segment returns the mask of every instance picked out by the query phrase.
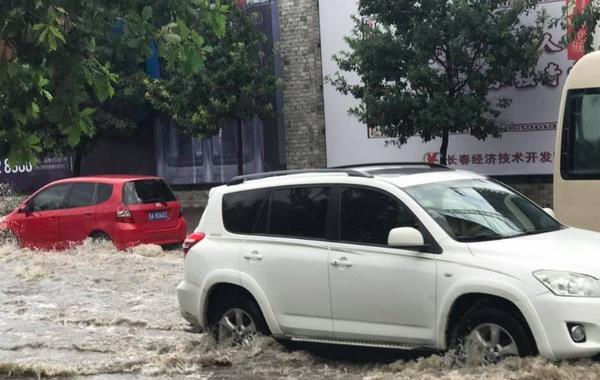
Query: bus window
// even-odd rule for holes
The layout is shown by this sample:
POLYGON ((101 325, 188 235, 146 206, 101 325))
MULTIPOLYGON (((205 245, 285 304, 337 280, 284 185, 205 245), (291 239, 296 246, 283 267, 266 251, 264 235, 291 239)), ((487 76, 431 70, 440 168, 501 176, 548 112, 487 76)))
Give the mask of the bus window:
POLYGON ((562 150, 561 174, 564 179, 600 179, 600 89, 588 90, 570 90, 567 96, 565 117, 563 129, 562 150))

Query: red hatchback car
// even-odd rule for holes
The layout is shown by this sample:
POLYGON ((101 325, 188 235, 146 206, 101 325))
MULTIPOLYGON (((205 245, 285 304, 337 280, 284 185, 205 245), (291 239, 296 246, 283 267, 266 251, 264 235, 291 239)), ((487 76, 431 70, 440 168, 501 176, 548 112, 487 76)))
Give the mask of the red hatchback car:
POLYGON ((110 240, 119 250, 142 244, 170 245, 183 243, 186 236, 186 222, 182 216, 181 207, 170 188, 160 177, 112 175, 71 178, 54 182, 39 190, 3 219, 2 224, 4 230, 13 234, 24 247, 47 249, 63 249, 89 238, 110 240))

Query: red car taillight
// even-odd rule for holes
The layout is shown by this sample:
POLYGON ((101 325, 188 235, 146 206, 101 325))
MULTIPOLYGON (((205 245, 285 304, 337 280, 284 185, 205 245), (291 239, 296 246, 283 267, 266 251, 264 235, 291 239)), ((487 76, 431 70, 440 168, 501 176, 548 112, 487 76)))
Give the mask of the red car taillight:
POLYGON ((183 246, 184 257, 185 257, 191 248, 204 239, 206 235, 205 234, 200 232, 195 232, 197 233, 193 233, 186 238, 184 242, 182 248, 183 246))
POLYGON ((124 205, 120 205, 118 209, 116 214, 116 218, 118 222, 127 223, 134 223, 134 221, 133 216, 130 210, 124 205))

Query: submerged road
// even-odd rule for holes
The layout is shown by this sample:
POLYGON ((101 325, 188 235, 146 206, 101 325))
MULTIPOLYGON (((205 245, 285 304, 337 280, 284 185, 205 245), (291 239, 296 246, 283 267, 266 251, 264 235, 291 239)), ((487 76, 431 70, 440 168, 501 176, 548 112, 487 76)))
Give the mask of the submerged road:
POLYGON ((208 336, 193 331, 179 315, 175 291, 183 270, 182 253, 178 251, 164 252, 157 246, 143 246, 128 252, 118 252, 110 245, 87 242, 82 246, 63 252, 36 252, 20 249, 13 244, 0 244, 0 378, 55 377, 82 379, 152 379, 175 378, 204 379, 509 379, 600 379, 600 364, 589 361, 554 363, 538 358, 509 359, 497 365, 485 366, 463 366, 455 364, 451 356, 427 355, 421 359, 419 353, 324 346, 303 346, 285 347, 269 338, 256 339, 250 346, 236 347, 215 344, 208 336))

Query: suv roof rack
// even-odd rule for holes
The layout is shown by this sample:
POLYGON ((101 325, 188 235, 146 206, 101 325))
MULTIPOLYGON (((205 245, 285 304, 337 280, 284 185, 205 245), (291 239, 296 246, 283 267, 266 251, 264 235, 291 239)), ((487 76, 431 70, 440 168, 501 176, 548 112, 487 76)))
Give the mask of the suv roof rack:
POLYGON ((344 168, 329 168, 327 169, 311 169, 289 170, 267 172, 247 175, 237 176, 231 179, 226 185, 229 186, 241 184, 247 181, 287 175, 319 173, 340 174, 346 174, 353 177, 361 177, 372 178, 373 175, 356 170, 344 168))
POLYGON ((334 167, 334 169, 344 169, 359 168, 377 166, 411 166, 409 167, 425 166, 436 169, 440 169, 453 170, 447 166, 438 163, 420 162, 380 162, 376 163, 366 163, 351 165, 347 165, 334 167))

